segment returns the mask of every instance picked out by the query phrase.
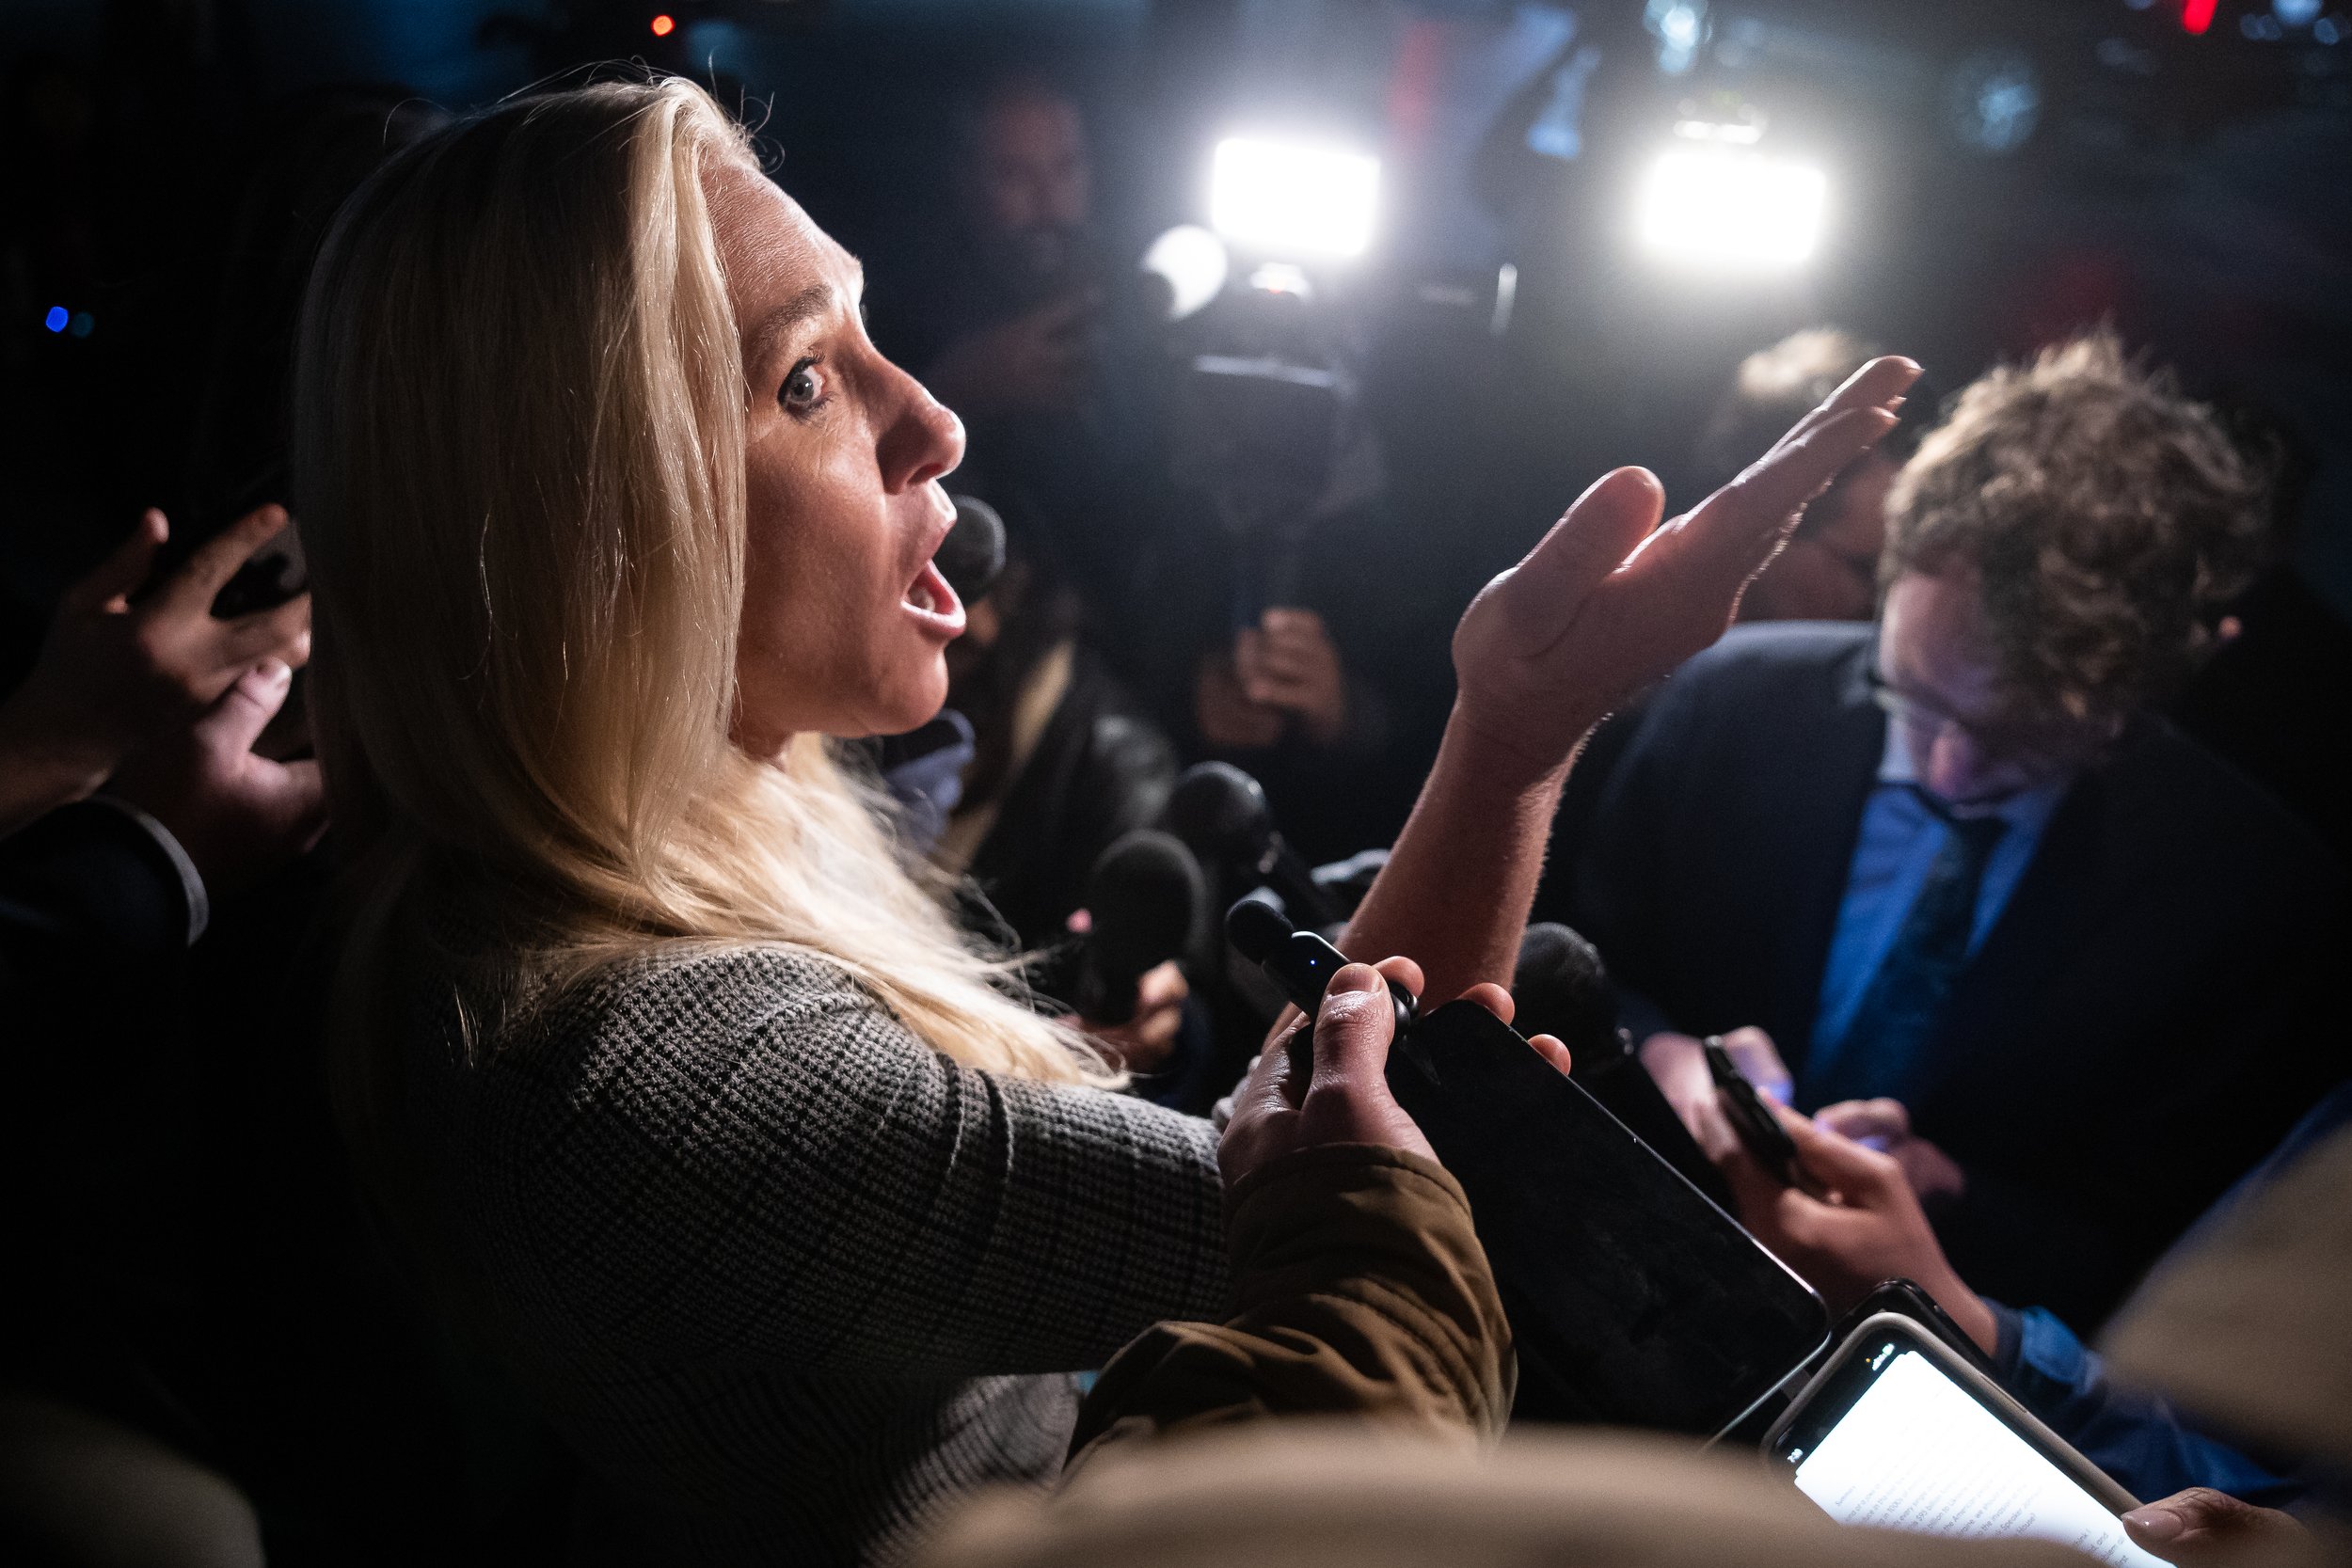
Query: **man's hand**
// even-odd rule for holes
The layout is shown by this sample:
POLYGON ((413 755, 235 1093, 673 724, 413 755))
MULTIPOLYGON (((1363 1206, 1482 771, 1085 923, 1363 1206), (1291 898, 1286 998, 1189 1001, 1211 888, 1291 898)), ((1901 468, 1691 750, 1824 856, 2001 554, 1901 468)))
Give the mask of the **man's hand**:
MULTIPOLYGON (((1638 1050, 1639 1058, 1671 1106, 1696 1139, 1707 1117, 1714 1114, 1714 1087, 1700 1038, 1673 1031, 1659 1031, 1643 1041, 1638 1050)), ((1761 1094, 1786 1103, 1788 1074, 1768 1032, 1747 1025, 1720 1037, 1728 1055, 1761 1094)))
POLYGON ((1235 641, 1233 666, 1242 692, 1251 704, 1296 718, 1310 739, 1320 745, 1331 745, 1343 734, 1349 718, 1345 672, 1338 650, 1318 614, 1302 609, 1269 608, 1263 611, 1260 626, 1242 629, 1235 641))
POLYGON ((213 892, 226 894, 256 881, 316 843, 326 825, 322 783, 316 761, 279 763, 253 754, 252 745, 286 700, 292 682, 292 669, 274 658, 239 677, 194 724, 139 752, 109 782, 109 792, 148 812, 173 833, 213 892))
POLYGON ((1799 1163, 1825 1195, 1819 1198, 1779 1184, 1746 1150, 1711 1094, 1692 1132, 1731 1187, 1739 1218, 1755 1235, 1820 1291, 1835 1312, 1846 1312, 1884 1279, 1906 1276, 1921 1286, 1989 1355, 1994 1352, 1997 1331, 1992 1312, 1954 1272, 1897 1161, 1828 1131, 1785 1107, 1771 1105, 1796 1145, 1799 1163))
MULTIPOLYGON (((1394 1030, 1394 1007, 1386 985, 1392 978, 1418 998, 1424 983, 1421 967, 1409 958, 1390 958, 1374 966, 1350 962, 1332 976, 1312 1030, 1311 1074, 1302 1075, 1308 1053, 1297 1048, 1296 1037, 1307 1022, 1295 1008, 1284 1014, 1235 1094, 1220 1148, 1220 1165, 1228 1188, 1287 1153, 1326 1144, 1372 1143, 1436 1158, 1418 1127, 1393 1099, 1385 1081, 1385 1064, 1394 1030)), ((1462 994, 1510 1022, 1515 1004, 1503 986, 1481 982, 1462 994)), ((1572 1066, 1567 1047, 1554 1036, 1537 1034, 1529 1044, 1565 1074, 1572 1066)))
POLYGON ((1082 293, 1050 302, 1028 312, 956 341, 928 370, 923 379, 935 397, 948 407, 969 414, 1067 409, 1074 405, 1085 387, 1090 361, 1089 336, 1101 301, 1093 293, 1082 293))
POLYGON ((1907 1108, 1898 1101, 1883 1098, 1866 1101, 1845 1101, 1823 1108, 1815 1118, 1820 1125, 1867 1148, 1883 1150, 1896 1160, 1921 1203, 1934 1209, 1956 1201, 1965 1195, 1966 1178, 1963 1169, 1935 1144, 1912 1132, 1907 1108))
POLYGON ((1073 1024, 1095 1042, 1110 1059, 1128 1072, 1148 1075, 1165 1066, 1173 1052, 1182 1025, 1184 1005, 1190 992, 1179 963, 1169 959, 1138 976, 1135 1012, 1126 1022, 1115 1025, 1099 1024, 1078 1017, 1073 1024))
POLYGON ((1718 639, 1735 616, 1742 592, 1786 537, 1804 504, 1894 426, 1900 395, 1919 375, 1919 367, 1904 358, 1881 358, 1868 363, 1746 471, 1691 512, 1660 527, 1663 498, 1658 480, 1641 468, 1620 468, 1596 482, 1518 565, 1490 581, 1467 610, 1453 640, 1459 691, 1455 714, 1494 752, 1516 759, 1533 777, 1559 768, 1599 718, 1718 639))
POLYGON ((2315 1564, 2322 1559, 2311 1531, 2292 1516, 2280 1511, 2258 1507, 2207 1487, 2186 1490, 2121 1515, 2127 1534, 2141 1548, 2182 1568, 2286 1568, 2290 1565, 2315 1564))
POLYGON ((1246 692, 1232 658, 1222 651, 1204 657, 1197 673, 1195 694, 1195 722, 1203 742, 1212 749, 1222 751, 1260 750, 1279 742, 1285 726, 1285 716, 1279 710, 1253 702, 1246 692))
POLYGON ((230 620, 215 619, 211 603, 238 569, 287 524, 283 508, 265 505, 197 550, 180 570, 135 606, 131 601, 169 532, 165 515, 152 509, 109 558, 69 591, 59 604, 34 670, 0 713, 0 751, 17 785, 0 800, 0 833, 42 812, 89 794, 132 752, 206 711, 245 673, 267 658, 294 667, 308 660, 310 604, 307 594, 276 608, 230 620))

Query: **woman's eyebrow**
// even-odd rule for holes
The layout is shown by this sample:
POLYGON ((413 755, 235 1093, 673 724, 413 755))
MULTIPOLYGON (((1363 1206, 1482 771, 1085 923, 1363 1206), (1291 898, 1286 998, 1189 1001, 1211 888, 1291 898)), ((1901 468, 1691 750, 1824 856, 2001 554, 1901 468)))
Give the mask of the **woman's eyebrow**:
POLYGON ((777 341, 826 312, 835 300, 835 291, 831 283, 818 283, 803 289, 763 317, 748 340, 745 357, 747 365, 762 364, 773 351, 777 341))

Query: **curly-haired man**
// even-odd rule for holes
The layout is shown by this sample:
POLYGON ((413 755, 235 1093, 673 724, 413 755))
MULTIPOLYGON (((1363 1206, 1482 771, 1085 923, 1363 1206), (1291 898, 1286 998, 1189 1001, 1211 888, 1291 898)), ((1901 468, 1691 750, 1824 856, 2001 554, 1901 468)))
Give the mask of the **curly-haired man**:
POLYGON ((1630 997, 1629 1021, 1672 1096, 1688 1083, 1696 1035, 1722 1034, 1767 1076, 1785 1059, 1794 1104, 1899 1156, 1963 1275, 1997 1296, 2047 1302, 2086 1329, 2102 1317, 2159 1248, 2346 1069, 2340 1033, 2313 1026, 2312 982, 2342 907, 2341 879, 2314 840, 2260 790, 2156 715, 2206 650, 2222 608, 2261 563, 2266 478, 2205 410, 2102 332, 1975 382, 1904 467, 1890 494, 1878 624, 1743 626, 1675 676, 1631 724, 1584 821, 1567 823, 1551 907, 1597 941, 1630 997))

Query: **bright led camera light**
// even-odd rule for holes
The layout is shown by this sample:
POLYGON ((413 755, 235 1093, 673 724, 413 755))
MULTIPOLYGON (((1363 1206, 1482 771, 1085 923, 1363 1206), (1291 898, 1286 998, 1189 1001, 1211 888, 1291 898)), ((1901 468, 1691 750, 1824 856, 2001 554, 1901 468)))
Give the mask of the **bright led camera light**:
POLYGON ((1661 155, 1641 185, 1635 225, 1643 246, 1662 259, 1694 268, 1731 272, 1785 269, 1806 261, 1819 245, 1827 205, 1828 177, 1817 166, 1728 148, 1676 150, 1661 155))
POLYGON ((1210 209, 1212 225, 1222 236, 1254 249, 1297 255, 1345 257, 1362 253, 1372 241, 1376 211, 1381 164, 1374 157, 1332 149, 1236 136, 1219 142, 1213 156, 1210 209))

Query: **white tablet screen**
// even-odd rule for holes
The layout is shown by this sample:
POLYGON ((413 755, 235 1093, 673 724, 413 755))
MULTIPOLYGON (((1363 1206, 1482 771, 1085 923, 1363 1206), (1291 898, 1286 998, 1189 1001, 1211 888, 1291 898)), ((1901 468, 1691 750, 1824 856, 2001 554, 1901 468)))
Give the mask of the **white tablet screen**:
POLYGON ((2115 1514, 1919 1353, 1899 1350, 1834 1428, 1795 1465, 1795 1482, 1816 1504, 1841 1522, 1961 1537, 2036 1537, 2062 1542, 2120 1568, 2164 1568, 2162 1561, 2131 1544, 2115 1514))

